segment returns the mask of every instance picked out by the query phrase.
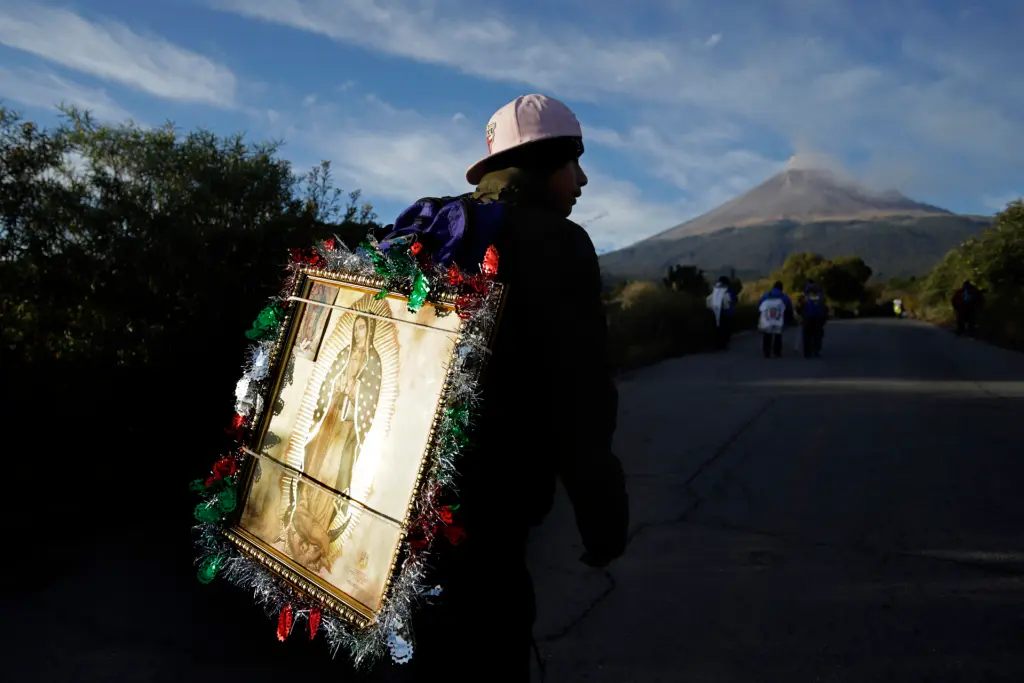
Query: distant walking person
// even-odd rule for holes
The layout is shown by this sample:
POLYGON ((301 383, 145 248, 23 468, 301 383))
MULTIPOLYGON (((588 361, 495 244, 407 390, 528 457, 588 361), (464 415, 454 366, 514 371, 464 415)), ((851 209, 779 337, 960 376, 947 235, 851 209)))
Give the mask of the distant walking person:
POLYGON ((824 297, 819 287, 813 280, 808 280, 801 303, 802 334, 803 342, 803 353, 805 358, 820 357, 825 327, 827 320, 827 309, 824 297))
POLYGON ((791 300, 783 291, 783 286, 781 282, 777 281, 771 290, 763 295, 759 304, 760 315, 759 328, 763 335, 763 353, 765 358, 780 357, 782 349, 782 337, 787 318, 792 318, 793 308, 791 300))
POLYGON ((902 299, 897 298, 893 300, 893 307, 894 315, 898 318, 904 317, 904 308, 902 299))
POLYGON ((723 350, 727 348, 732 335, 733 321, 737 299, 736 295, 732 289, 730 279, 723 275, 717 282, 706 300, 707 306, 714 314, 716 327, 716 344, 719 349, 723 350))
POLYGON ((976 332, 977 316, 984 304, 984 298, 982 292, 968 280, 963 283, 962 287, 955 292, 952 298, 952 305, 956 319, 956 332, 959 336, 965 332, 970 336, 974 336, 976 332))

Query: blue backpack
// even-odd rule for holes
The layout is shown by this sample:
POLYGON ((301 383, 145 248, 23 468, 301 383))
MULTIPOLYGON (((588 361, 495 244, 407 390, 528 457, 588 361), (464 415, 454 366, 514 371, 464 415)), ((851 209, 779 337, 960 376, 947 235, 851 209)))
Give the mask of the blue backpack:
POLYGON ((419 241, 436 265, 445 266, 455 262, 463 271, 473 273, 478 269, 488 247, 496 242, 505 219, 506 206, 498 202, 483 203, 475 200, 468 194, 458 197, 424 198, 419 200, 400 214, 386 236, 380 243, 380 248, 386 253, 392 246, 419 241))
POLYGON ((824 299, 820 294, 814 293, 806 295, 805 312, 805 317, 814 318, 824 317, 826 313, 824 299))

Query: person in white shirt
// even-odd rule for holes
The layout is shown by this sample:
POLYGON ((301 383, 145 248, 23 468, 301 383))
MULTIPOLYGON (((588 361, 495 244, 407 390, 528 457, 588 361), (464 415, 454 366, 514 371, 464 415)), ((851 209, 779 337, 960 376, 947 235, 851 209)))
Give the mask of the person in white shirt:
POLYGON ((707 308, 714 314, 716 326, 716 344, 719 349, 726 349, 731 338, 733 317, 735 310, 737 298, 731 287, 731 283, 728 277, 721 276, 706 299, 707 308))

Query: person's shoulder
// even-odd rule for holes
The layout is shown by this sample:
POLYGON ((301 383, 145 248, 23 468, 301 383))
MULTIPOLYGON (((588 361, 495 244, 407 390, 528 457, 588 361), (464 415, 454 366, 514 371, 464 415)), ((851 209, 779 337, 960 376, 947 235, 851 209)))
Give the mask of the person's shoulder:
POLYGON ((524 238, 541 241, 575 252, 597 255, 592 239, 583 227, 568 218, 537 208, 508 205, 509 226, 524 238))

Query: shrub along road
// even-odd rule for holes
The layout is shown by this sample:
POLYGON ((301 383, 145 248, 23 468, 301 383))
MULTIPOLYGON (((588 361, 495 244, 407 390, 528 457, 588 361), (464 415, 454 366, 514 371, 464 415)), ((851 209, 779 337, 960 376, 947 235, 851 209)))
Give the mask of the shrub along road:
POLYGON ((565 498, 534 539, 532 559, 541 609, 537 634, 549 681, 879 682, 1024 680, 1024 507, 1019 489, 1024 473, 1024 356, 956 337, 943 330, 912 321, 866 320, 834 323, 828 327, 823 358, 810 361, 795 357, 791 337, 782 360, 762 360, 757 335, 743 335, 727 353, 684 357, 626 375, 620 380, 621 406, 617 446, 630 480, 633 532, 627 554, 603 573, 577 563, 580 548, 565 498))

